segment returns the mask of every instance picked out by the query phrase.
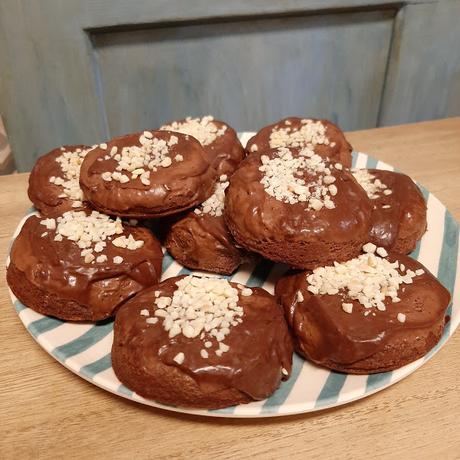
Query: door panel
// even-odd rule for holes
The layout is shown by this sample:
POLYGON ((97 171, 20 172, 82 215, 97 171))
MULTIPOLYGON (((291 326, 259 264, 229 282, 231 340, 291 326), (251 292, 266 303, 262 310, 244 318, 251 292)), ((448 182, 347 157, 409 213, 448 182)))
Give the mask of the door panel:
POLYGON ((239 130, 255 130, 288 114, 331 118, 346 129, 375 126, 378 114, 378 105, 382 90, 391 37, 393 12, 381 12, 295 17, 279 19, 267 18, 221 23, 187 25, 92 34, 92 40, 96 53, 110 134, 120 134, 127 131, 157 126, 171 119, 210 113, 227 121, 239 130))
POLYGON ((30 170, 37 156, 59 145, 78 143, 92 144, 121 133, 153 127, 173 118, 211 113, 240 129, 254 129, 287 115, 322 116, 336 121, 348 130, 460 114, 460 55, 459 0, 366 0, 193 0, 81 0, 77 1, 45 0, 0 0, 0 106, 19 171, 30 170))

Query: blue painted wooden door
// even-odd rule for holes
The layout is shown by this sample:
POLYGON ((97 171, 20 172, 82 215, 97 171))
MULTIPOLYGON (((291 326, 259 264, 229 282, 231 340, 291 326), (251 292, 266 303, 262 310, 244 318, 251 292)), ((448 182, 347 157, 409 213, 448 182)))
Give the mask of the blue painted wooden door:
POLYGON ((228 122, 239 130, 255 130, 288 114, 331 118, 347 130, 460 114, 460 55, 459 0, 397 2, 317 0, 81 0, 77 1, 43 0, 1 0, 0 5, 0 111, 4 115, 19 170, 29 170, 37 156, 60 144, 94 143, 126 132, 156 127, 171 119, 210 113, 228 122))

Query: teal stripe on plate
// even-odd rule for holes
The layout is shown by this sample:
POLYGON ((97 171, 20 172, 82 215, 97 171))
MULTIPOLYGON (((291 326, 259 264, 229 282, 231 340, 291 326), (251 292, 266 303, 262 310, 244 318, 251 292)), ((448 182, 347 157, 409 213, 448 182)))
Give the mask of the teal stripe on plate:
POLYGON ((337 402, 340 392, 342 389, 348 375, 331 371, 316 401, 315 406, 316 408, 331 404, 333 404, 337 402))
POLYGON ((274 265, 274 262, 264 261, 259 263, 258 263, 252 272, 246 284, 247 286, 254 287, 262 287, 274 265))
POLYGON ((27 308, 27 307, 18 300, 16 300, 14 304, 14 307, 17 313, 19 313, 27 308))
MULTIPOLYGON (((451 214, 446 209, 444 223, 444 236, 440 259, 440 262, 438 270, 438 278, 441 282, 450 292, 453 296, 455 285, 458 253, 459 249, 459 229, 458 225, 451 214)), ((446 313, 451 315, 451 305, 446 313)))
POLYGON ((188 275, 192 274, 192 271, 184 267, 179 271, 178 275, 188 275))
POLYGON ((366 388, 365 393, 368 393, 373 391, 386 385, 391 381, 392 373, 393 372, 386 372, 382 373, 372 374, 368 376, 366 384, 366 388))
POLYGON ((174 261, 173 257, 166 251, 164 254, 163 258, 162 267, 162 273, 164 273, 174 261))
POLYGON ((412 259, 418 260, 419 255, 420 251, 421 244, 421 240, 418 240, 415 248, 413 252, 409 254, 412 259))
POLYGON ((377 165, 378 161, 378 160, 372 157, 368 156, 367 162, 366 164, 366 168, 369 169, 375 169, 377 165))
POLYGON ((35 338, 42 334, 46 332, 54 329, 64 324, 64 321, 49 317, 45 317, 38 320, 32 322, 28 325, 28 329, 35 338))
POLYGON ((209 413, 226 414, 232 414, 237 406, 231 406, 222 409, 210 410, 208 410, 209 413))
POLYGON ((111 366, 111 352, 101 358, 91 363, 84 366, 80 369, 79 373, 91 379, 96 375, 110 368, 111 366))
POLYGON ((124 395, 125 395, 129 397, 132 397, 134 392, 130 390, 125 386, 122 384, 118 387, 117 392, 124 395))
POLYGON ((418 184, 417 185, 421 192, 425 200, 426 203, 430 194, 430 192, 424 187, 418 184))
POLYGON ((352 153, 352 168, 356 167, 357 157, 358 159, 358 152, 354 151, 352 153))
MULTIPOLYGON (((450 292, 453 295, 455 284, 457 268, 457 263, 459 247, 459 227, 451 214, 446 209, 445 213, 444 224, 444 236, 437 276, 440 281, 450 292)), ((439 349, 450 336, 451 322, 450 320, 445 326, 441 339, 429 352, 424 359, 427 360, 439 349)), ((445 314, 451 317, 452 313, 452 302, 451 302, 445 314)))
POLYGON ((286 381, 282 383, 278 390, 270 397, 267 400, 262 407, 261 413, 274 413, 279 412, 279 409, 289 396, 291 392, 293 387, 299 376, 303 367, 304 360, 295 353, 293 356, 293 362, 291 374, 290 378, 286 381))
POLYGON ((95 325, 79 337, 78 338, 56 348, 52 351, 52 355, 58 358, 59 360, 64 361, 68 358, 86 350, 97 343, 110 333, 113 329, 113 321, 102 325, 95 325))

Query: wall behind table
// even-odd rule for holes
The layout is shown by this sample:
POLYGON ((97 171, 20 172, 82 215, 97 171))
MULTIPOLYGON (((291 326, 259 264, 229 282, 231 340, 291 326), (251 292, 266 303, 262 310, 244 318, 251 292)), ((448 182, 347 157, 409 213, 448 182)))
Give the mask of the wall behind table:
POLYGON ((0 111, 5 113, 8 132, 19 171, 30 170, 37 156, 60 144, 85 143, 90 144, 130 131, 154 128, 171 119, 210 113, 230 123, 238 130, 255 130, 286 115, 312 116, 329 118, 349 130, 430 119, 460 114, 460 0, 437 0, 404 2, 316 0, 193 0, 85 0, 66 2, 55 0, 3 0, 0 4, 0 111))

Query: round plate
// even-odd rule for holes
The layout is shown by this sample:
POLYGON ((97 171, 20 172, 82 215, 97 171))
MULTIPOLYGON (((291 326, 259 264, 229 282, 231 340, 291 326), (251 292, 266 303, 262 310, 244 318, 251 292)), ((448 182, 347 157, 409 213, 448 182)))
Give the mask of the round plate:
MULTIPOLYGON (((459 228, 452 216, 437 198, 421 187, 428 204, 428 230, 411 256, 418 260, 440 280, 453 295, 453 302, 447 313, 451 319, 446 325, 440 342, 424 357, 395 371, 370 375, 349 375, 330 371, 316 366, 294 354, 292 375, 271 397, 265 400, 219 410, 193 410, 161 405, 155 401, 142 398, 122 385, 115 375, 111 366, 111 348, 113 337, 113 322, 97 324, 66 322, 39 314, 23 305, 11 294, 16 311, 24 325, 41 347, 67 368, 97 386, 123 397, 148 405, 179 412, 219 417, 268 417, 303 413, 340 405, 359 399, 381 390, 406 377, 431 358, 454 332, 460 321, 460 285, 459 228)), ((273 293, 274 283, 285 270, 283 266, 265 261, 256 265, 242 266, 230 279, 251 286, 260 286, 273 293)), ((353 166, 393 170, 394 168, 363 153, 353 152, 353 166)), ((165 253, 162 279, 177 275, 191 273, 165 253)), ((18 234, 23 223, 34 211, 33 207, 24 218, 16 230, 14 237, 18 234)), ((250 133, 241 134, 243 145, 249 137, 250 133)))

